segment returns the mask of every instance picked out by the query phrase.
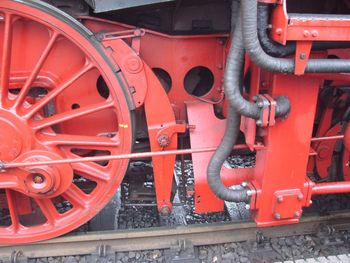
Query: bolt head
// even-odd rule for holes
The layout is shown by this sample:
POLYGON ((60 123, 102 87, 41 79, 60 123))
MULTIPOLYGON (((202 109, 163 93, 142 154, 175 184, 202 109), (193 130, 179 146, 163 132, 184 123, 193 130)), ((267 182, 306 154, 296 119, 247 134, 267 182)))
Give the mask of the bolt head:
POLYGON ((251 208, 249 204, 246 204, 245 207, 246 210, 250 210, 250 208, 251 208))
POLYGON ((278 202, 281 203, 283 202, 283 196, 278 196, 277 199, 278 202))
POLYGON ((281 28, 277 28, 275 31, 277 35, 281 35, 283 31, 281 28))
POLYGON ((299 195, 298 193, 298 199, 299 201, 303 200, 304 196, 304 195, 300 193, 299 195))
POLYGON ((279 213, 275 213, 274 216, 275 219, 280 220, 281 219, 281 215, 279 213))
POLYGON ((246 186, 247 188, 247 182, 243 182, 242 181, 241 186, 245 188, 246 186))
POLYGON ((249 196, 249 197, 253 195, 253 192, 250 190, 247 191, 247 196, 249 196))
POLYGON ((257 126, 262 126, 262 121, 261 120, 257 120, 256 123, 257 126))

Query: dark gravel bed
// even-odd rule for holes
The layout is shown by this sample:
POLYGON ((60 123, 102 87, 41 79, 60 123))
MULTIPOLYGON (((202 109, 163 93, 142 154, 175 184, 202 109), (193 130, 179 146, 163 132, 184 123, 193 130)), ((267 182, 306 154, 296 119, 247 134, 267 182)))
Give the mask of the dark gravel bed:
MULTIPOLYGON (((249 219, 249 213, 245 208, 245 204, 226 203, 226 210, 222 212, 216 213, 198 214, 194 212, 194 196, 188 194, 194 187, 194 178, 192 160, 185 160, 182 166, 181 161, 177 161, 174 169, 176 184, 177 182, 178 187, 174 197, 174 205, 172 214, 168 217, 159 217, 156 209, 155 202, 146 204, 148 206, 142 206, 142 202, 132 202, 136 206, 126 206, 122 204, 119 213, 119 229, 143 228, 161 226, 167 225, 168 226, 197 224, 221 222, 236 220, 249 219)), ((243 168, 255 166, 255 156, 253 155, 239 156, 241 155, 235 155, 227 159, 227 165, 233 168, 243 168)), ((122 188, 122 200, 128 203, 129 193, 129 187, 128 183, 123 183, 122 188)))
MULTIPOLYGON (((335 255, 347 254, 350 250, 350 233, 347 231, 328 233, 321 232, 317 235, 302 235, 300 236, 266 239, 262 242, 250 241, 198 247, 197 259, 201 262, 206 263, 218 262, 227 263, 240 262, 245 263, 249 262, 256 263, 267 262, 265 263, 292 260, 325 257, 335 255)), ((115 262, 121 263, 128 262, 169 262, 166 257, 167 253, 163 250, 152 250, 150 251, 143 251, 121 252, 115 254, 115 262)), ((35 263, 56 263, 63 262, 67 263, 80 262, 92 262, 90 256, 69 256, 71 257, 51 258, 33 259, 28 262, 35 263)))

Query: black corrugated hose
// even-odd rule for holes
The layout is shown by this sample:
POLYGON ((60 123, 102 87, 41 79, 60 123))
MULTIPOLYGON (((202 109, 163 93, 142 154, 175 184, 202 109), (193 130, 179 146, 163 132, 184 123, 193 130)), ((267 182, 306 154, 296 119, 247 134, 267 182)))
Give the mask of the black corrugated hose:
MULTIPOLYGON (((270 4, 263 3, 259 3, 258 6, 257 18, 258 36, 260 43, 264 51, 271 56, 280 57, 284 57, 290 55, 295 54, 296 50, 296 45, 295 41, 289 42, 285 45, 282 45, 270 39, 267 31, 269 26, 269 10, 270 4)), ((312 46, 312 51, 317 51, 330 49, 345 48, 350 48, 350 42, 314 42, 312 46)))
MULTIPOLYGON (((242 24, 243 32, 244 46, 250 58, 254 63, 267 70, 275 72, 292 74, 294 72, 295 64, 294 59, 273 57, 267 54, 263 49, 258 38, 258 12, 257 8, 258 4, 258 0, 242 0, 242 24)), ((350 73, 350 60, 346 59, 310 59, 307 64, 305 72, 308 73, 350 73)))
MULTIPOLYGON (((224 185, 221 179, 220 174, 222 166, 226 159, 230 155, 238 137, 240 129, 240 114, 254 119, 260 119, 262 109, 257 106, 257 104, 245 100, 241 94, 240 87, 240 81, 244 63, 244 57, 245 51, 243 46, 242 23, 241 17, 239 16, 236 23, 234 32, 232 35, 230 51, 228 56, 225 70, 224 83, 225 95, 229 103, 229 108, 226 126, 225 134, 220 144, 211 159, 207 171, 207 179, 210 187, 217 197, 224 200, 232 202, 249 202, 251 192, 249 189, 235 190, 229 188, 224 185)), ((283 96, 275 97, 276 105, 276 117, 281 117, 286 115, 290 110, 290 104, 288 98, 283 96)))
MULTIPOLYGON (((237 19, 234 32, 232 35, 230 51, 228 56, 225 70, 224 81, 225 96, 228 99, 229 105, 225 134, 220 144, 211 159, 207 169, 207 178, 209 186, 215 195, 221 199, 233 202, 248 202, 249 198, 248 189, 238 190, 233 190, 226 187, 223 183, 220 176, 221 169, 224 162, 231 153, 239 134, 240 124, 240 114, 238 113, 245 112, 250 117, 255 118, 260 115, 260 111, 257 106, 247 101, 241 96, 240 89, 240 78, 242 71, 244 60, 244 52, 243 45, 241 19, 237 19)), ((232 8, 232 12, 234 12, 234 8, 232 8)))

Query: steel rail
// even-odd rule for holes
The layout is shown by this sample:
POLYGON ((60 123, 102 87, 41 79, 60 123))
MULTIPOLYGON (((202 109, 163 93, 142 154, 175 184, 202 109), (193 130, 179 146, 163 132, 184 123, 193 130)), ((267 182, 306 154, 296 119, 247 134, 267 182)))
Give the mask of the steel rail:
MULTIPOLYGON (((167 249, 181 241, 190 241, 194 246, 236 242, 250 240, 255 240, 259 236, 271 238, 316 233, 322 226, 326 225, 336 230, 343 230, 350 229, 350 213, 340 213, 327 216, 306 216, 302 218, 299 224, 291 225, 286 225, 264 228, 259 228, 252 222, 221 223, 174 227, 170 228, 165 227, 134 230, 127 230, 96 232, 61 237, 37 243, 21 245, 0 245, 0 259, 8 259, 14 255, 30 258, 51 257, 95 254, 103 247, 108 253, 114 253, 124 251, 153 250, 151 249, 167 249)), ((21 262, 19 257, 17 262, 21 262)))

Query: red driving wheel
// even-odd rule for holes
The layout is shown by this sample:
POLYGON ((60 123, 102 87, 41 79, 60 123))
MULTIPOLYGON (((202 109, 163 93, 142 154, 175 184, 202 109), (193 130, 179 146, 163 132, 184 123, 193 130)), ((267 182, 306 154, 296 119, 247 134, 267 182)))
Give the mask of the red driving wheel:
MULTIPOLYGON (((79 157, 131 153, 132 131, 131 115, 122 85, 117 72, 105 56, 99 43, 91 33, 73 19, 58 10, 37 1, 20 1, 0 0, 0 160, 6 162, 42 161, 79 157)), ((71 231, 86 222, 99 212, 113 196, 125 174, 128 164, 127 160, 101 162, 79 163, 49 166, 43 165, 5 170, 0 172, 0 243, 17 243, 38 241, 58 236, 71 231)))

